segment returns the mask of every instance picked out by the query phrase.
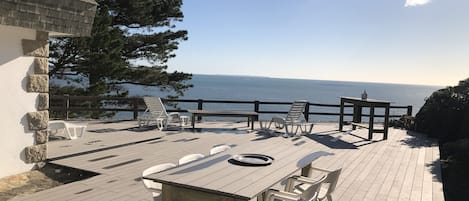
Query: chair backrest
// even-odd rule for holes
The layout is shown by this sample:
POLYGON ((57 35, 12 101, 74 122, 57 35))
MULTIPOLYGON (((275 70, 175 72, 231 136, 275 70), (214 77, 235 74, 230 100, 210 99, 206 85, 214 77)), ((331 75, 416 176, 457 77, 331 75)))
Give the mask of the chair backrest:
POLYGON ((231 147, 227 145, 218 145, 220 146, 213 147, 210 151, 210 155, 212 155, 225 151, 229 149, 231 149, 231 147))
POLYGON ((183 156, 183 157, 179 159, 179 165, 185 164, 199 159, 205 157, 203 154, 188 154, 190 155, 183 156))
MULTIPOLYGON (((341 173, 342 168, 340 168, 326 174, 326 178, 324 181, 325 184, 329 184, 328 189, 327 187, 327 192, 322 196, 325 197, 331 194, 335 189, 337 185, 339 177, 341 173)), ((322 199, 321 197, 320 199, 322 199)))
POLYGON ((313 183, 307 188, 302 193, 300 196, 302 199, 302 200, 309 201, 316 201, 319 194, 320 189, 322 184, 325 180, 327 177, 327 175, 323 175, 320 179, 317 180, 313 183))
MULTIPOLYGON (((156 165, 146 169, 142 172, 142 177, 144 177, 151 174, 160 172, 168 169, 174 167, 176 167, 176 165, 172 163, 166 163, 162 164, 156 165)), ((143 182, 146 188, 153 188, 155 184, 155 182, 146 179, 142 179, 143 182)))
POLYGON ((303 112, 304 112, 307 102, 306 100, 297 100, 292 104, 290 109, 285 119, 288 121, 293 121, 303 119, 303 120, 305 119, 304 116, 303 112))
POLYGON ((147 107, 147 109, 151 114, 155 116, 155 118, 167 118, 168 116, 166 109, 164 105, 159 97, 143 97, 144 102, 147 107))

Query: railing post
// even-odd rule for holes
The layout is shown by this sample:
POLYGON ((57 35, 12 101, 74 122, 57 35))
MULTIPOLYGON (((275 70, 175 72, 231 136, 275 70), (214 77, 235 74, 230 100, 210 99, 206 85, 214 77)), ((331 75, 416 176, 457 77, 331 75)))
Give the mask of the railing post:
MULTIPOLYGON (((254 102, 254 112, 258 113, 259 111, 259 102, 260 101, 256 100, 254 102)), ((255 119, 255 121, 258 121, 258 119, 255 119)))
POLYGON ((306 121, 309 121, 310 105, 310 104, 308 101, 305 106, 304 115, 306 121))
POLYGON ((407 114, 408 116, 412 116, 412 105, 408 105, 410 106, 407 106, 407 114))
POLYGON ((133 106, 133 120, 137 120, 138 116, 138 111, 139 113, 138 108, 138 103, 139 99, 137 98, 133 98, 132 102, 133 106))
MULTIPOLYGON (((197 101, 198 105, 197 109, 199 110, 203 110, 203 99, 198 99, 197 101)), ((202 117, 200 116, 198 116, 197 120, 200 121, 202 120, 202 117)))
POLYGON ((64 100, 63 107, 64 115, 64 119, 67 120, 69 119, 69 110, 70 102, 70 98, 69 94, 64 94, 63 96, 64 100))

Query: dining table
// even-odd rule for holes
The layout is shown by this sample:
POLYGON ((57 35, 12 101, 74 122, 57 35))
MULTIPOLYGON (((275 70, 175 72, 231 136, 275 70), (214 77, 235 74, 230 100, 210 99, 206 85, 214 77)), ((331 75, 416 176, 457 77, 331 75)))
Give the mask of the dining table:
POLYGON ((310 170, 312 162, 322 156, 332 155, 330 153, 319 150, 312 150, 304 147, 303 143, 290 143, 269 142, 265 143, 248 143, 244 145, 236 146, 226 151, 213 155, 211 155, 190 163, 181 165, 165 171, 148 175, 143 178, 145 178, 162 184, 162 194, 161 200, 166 201, 193 201, 212 200, 235 201, 244 201, 260 199, 266 191, 276 184, 297 173, 306 176, 310 170), (246 156, 263 156, 259 158, 254 158, 254 163, 243 163, 252 159, 246 156), (241 159, 247 159, 245 162, 241 159))

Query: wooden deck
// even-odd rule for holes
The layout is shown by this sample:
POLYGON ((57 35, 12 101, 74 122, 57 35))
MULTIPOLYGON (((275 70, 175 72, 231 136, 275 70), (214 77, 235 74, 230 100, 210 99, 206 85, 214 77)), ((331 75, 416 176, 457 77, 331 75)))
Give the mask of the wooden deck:
POLYGON ((23 200, 49 201, 64 200, 152 200, 151 193, 146 190, 140 180, 141 172, 152 165, 169 162, 177 164, 178 159, 186 154, 199 153, 207 155, 211 147, 221 144, 261 147, 266 143, 272 143, 295 146, 300 145, 312 151, 326 151, 334 154, 314 161, 313 166, 324 168, 343 166, 338 186, 333 196, 335 201, 370 200, 444 201, 441 178, 438 145, 431 140, 404 130, 389 129, 388 140, 382 141, 381 134, 374 134, 375 141, 367 141, 367 129, 351 131, 351 127, 345 127, 346 133, 338 132, 338 124, 316 124, 311 135, 293 138, 270 137, 261 131, 250 132, 245 122, 238 123, 226 122, 206 122, 198 124, 200 129, 194 131, 189 129, 169 131, 145 130, 136 128, 136 122, 129 121, 115 123, 89 122, 85 137, 73 141, 61 140, 48 142, 48 156, 52 163, 95 172, 101 175, 84 180, 71 183, 33 194, 11 199, 16 201, 23 200))

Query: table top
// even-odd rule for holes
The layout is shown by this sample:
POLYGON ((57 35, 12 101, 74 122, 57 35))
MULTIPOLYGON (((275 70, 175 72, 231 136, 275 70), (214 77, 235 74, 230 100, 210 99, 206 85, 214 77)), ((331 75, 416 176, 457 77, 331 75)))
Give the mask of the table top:
POLYGON ((160 183, 221 195, 243 200, 250 200, 300 169, 308 165, 313 161, 321 156, 330 155, 329 153, 322 151, 306 149, 299 146, 274 143, 266 143, 264 147, 255 146, 250 143, 249 144, 238 146, 226 151, 180 166, 158 173, 149 175, 144 177, 160 183), (232 164, 227 161, 235 155, 247 153, 268 155, 274 158, 273 163, 267 166, 241 166, 232 164))
POLYGON ((205 114, 222 115, 252 115, 254 116, 259 114, 256 112, 251 111, 233 110, 186 110, 190 113, 197 114, 205 114))
POLYGON ((389 101, 373 99, 367 98, 368 99, 364 99, 356 97, 339 97, 344 100, 361 102, 373 103, 390 104, 391 102, 389 101))

